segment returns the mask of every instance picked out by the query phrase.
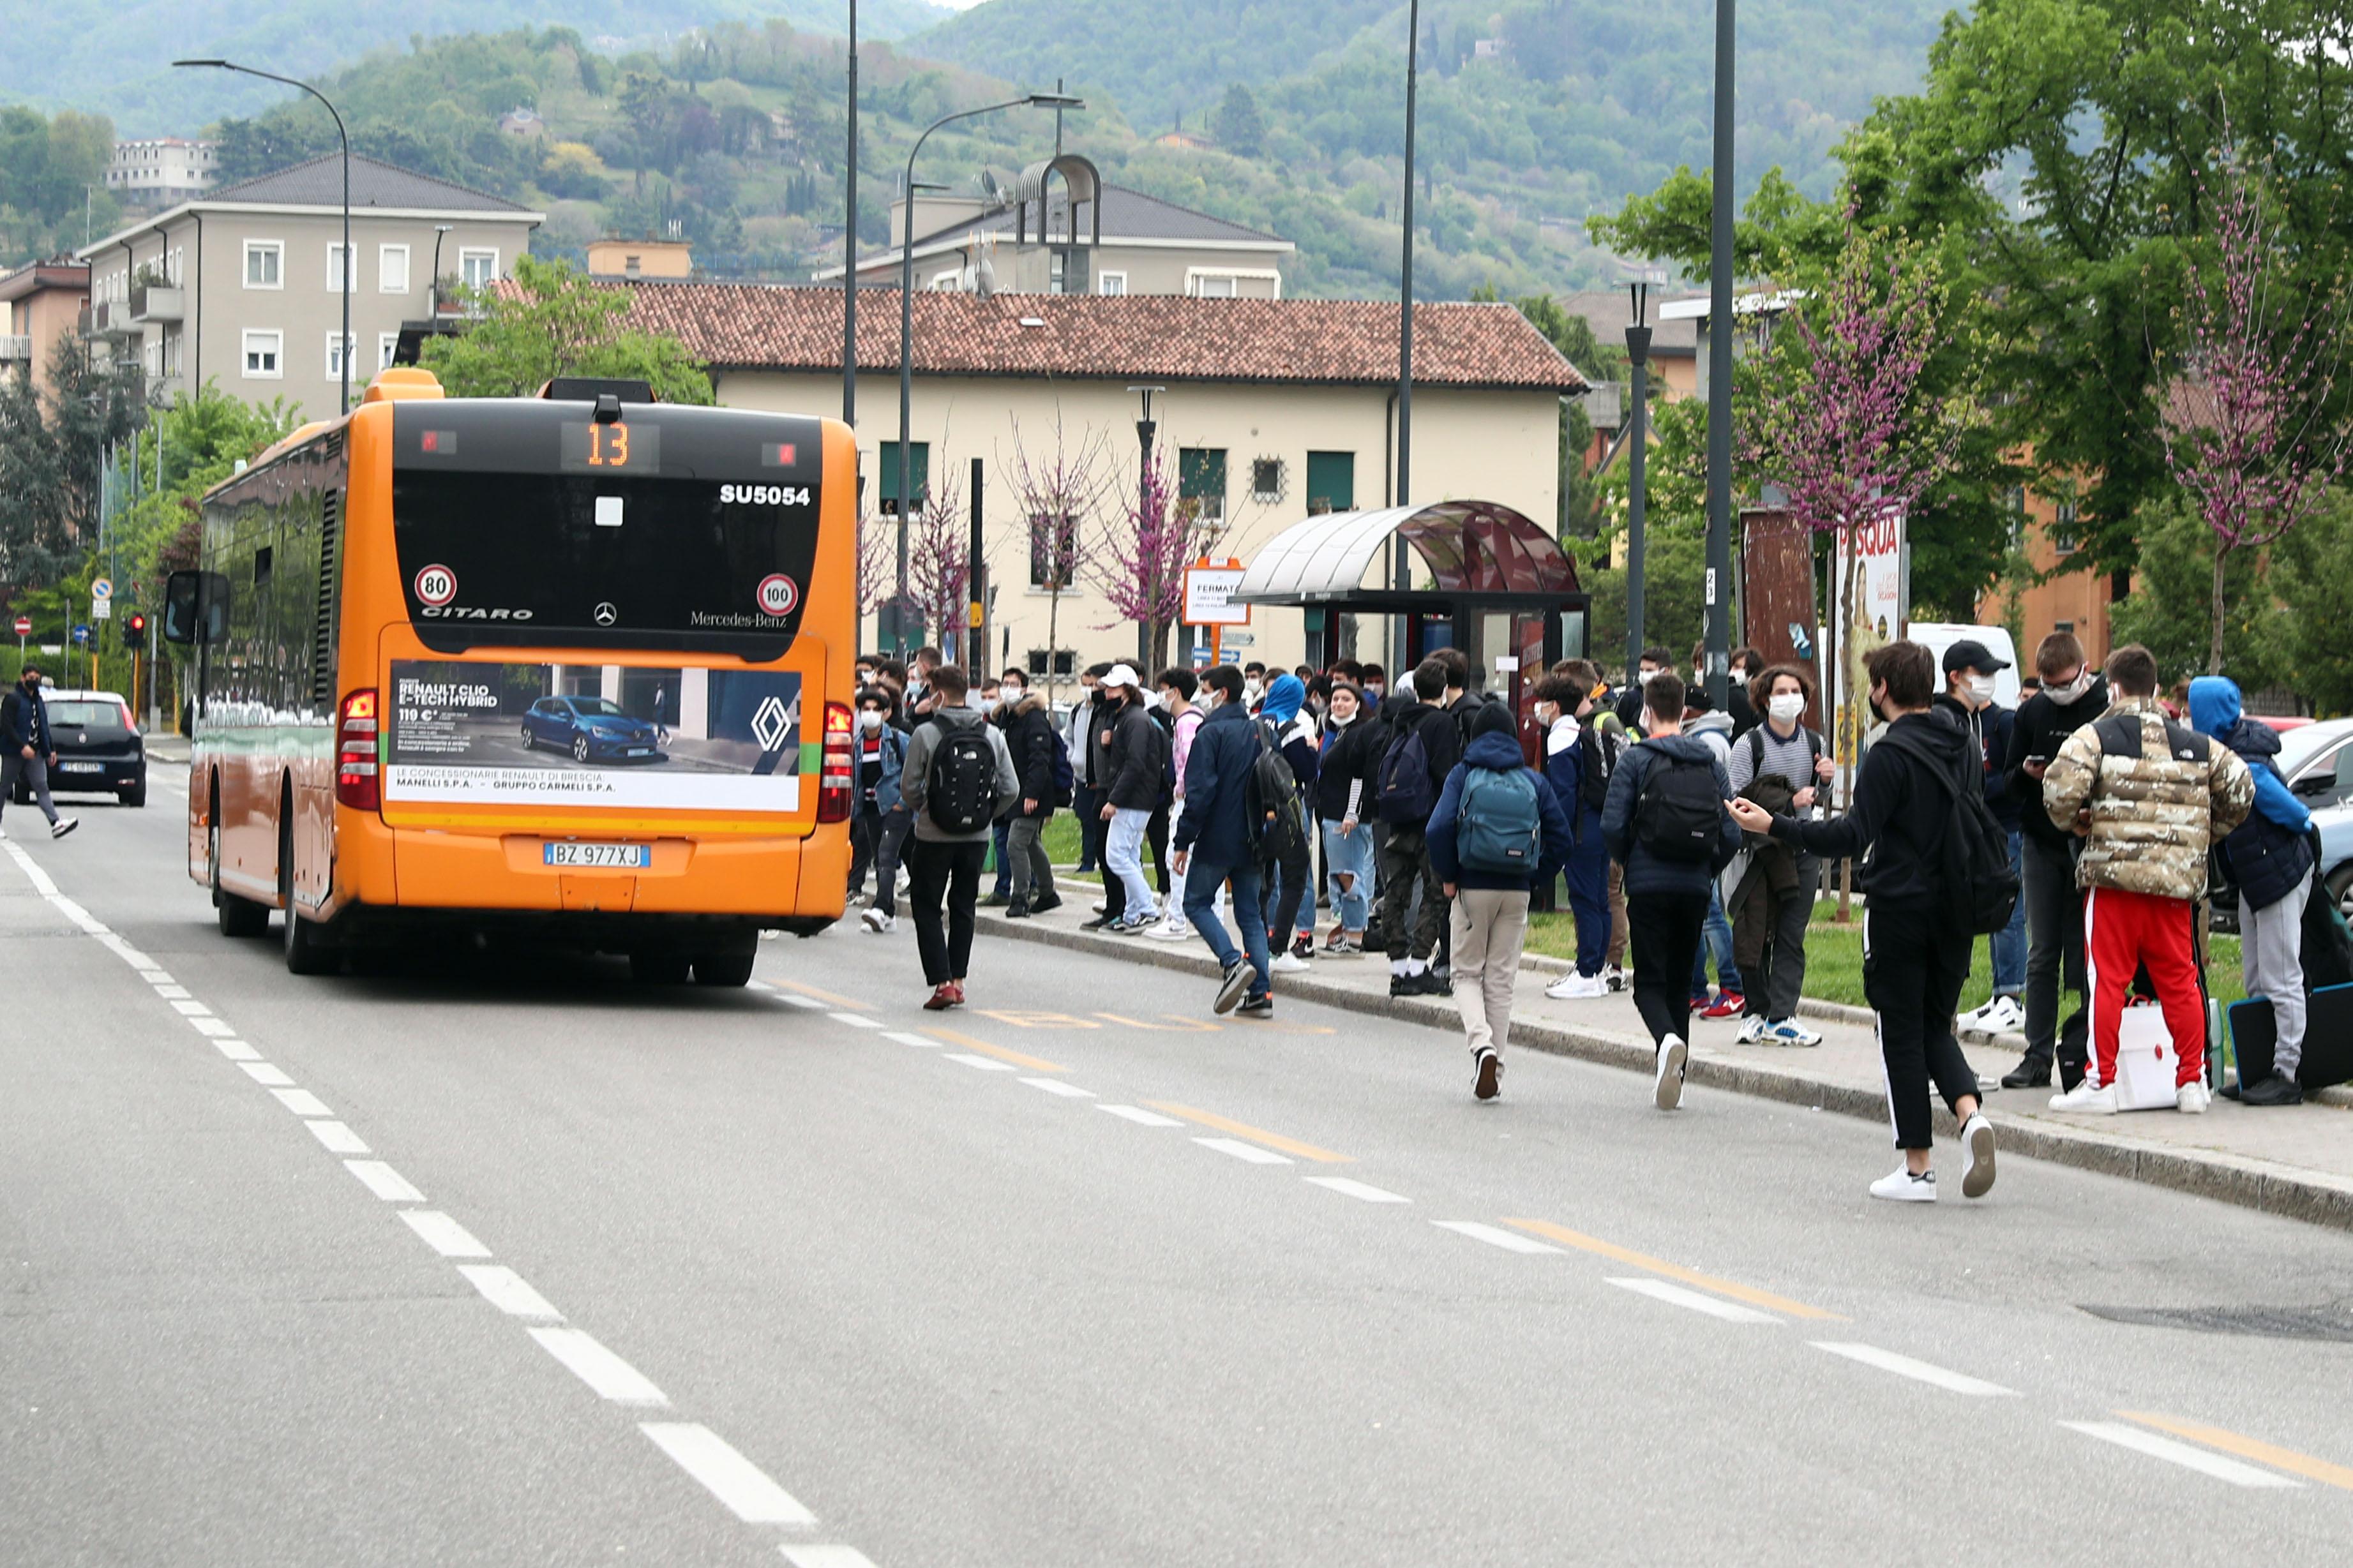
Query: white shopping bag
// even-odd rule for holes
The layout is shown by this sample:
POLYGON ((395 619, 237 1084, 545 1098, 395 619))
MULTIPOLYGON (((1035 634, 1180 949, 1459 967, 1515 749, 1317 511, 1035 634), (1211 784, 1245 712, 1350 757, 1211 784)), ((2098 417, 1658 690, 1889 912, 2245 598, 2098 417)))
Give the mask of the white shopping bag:
POLYGON ((2118 1110, 2172 1110, 2178 1106, 2177 1070, 2179 1062, 2160 1008, 2153 1005, 2126 1007, 2121 1015, 2116 1089, 2118 1110))

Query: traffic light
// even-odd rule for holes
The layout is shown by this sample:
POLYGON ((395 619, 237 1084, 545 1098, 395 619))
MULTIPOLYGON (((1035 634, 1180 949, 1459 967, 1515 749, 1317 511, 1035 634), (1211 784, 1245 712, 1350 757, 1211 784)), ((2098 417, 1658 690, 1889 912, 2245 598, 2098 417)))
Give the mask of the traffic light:
POLYGON ((133 610, 125 617, 124 625, 131 639, 135 642, 144 638, 147 629, 148 618, 144 612, 133 610))

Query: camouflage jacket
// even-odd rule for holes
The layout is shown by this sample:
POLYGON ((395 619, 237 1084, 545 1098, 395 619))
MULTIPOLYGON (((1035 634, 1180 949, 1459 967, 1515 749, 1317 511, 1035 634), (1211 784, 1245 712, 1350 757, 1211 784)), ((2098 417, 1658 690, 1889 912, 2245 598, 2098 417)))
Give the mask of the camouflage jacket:
POLYGON ((2135 715, 2141 729, 2142 756, 2103 755, 2095 725, 2084 725, 2069 736, 2049 765, 2043 782, 2044 807, 2055 826, 2085 833, 2086 844, 2078 864, 2078 884, 2189 900, 2200 898, 2207 885, 2209 847, 2243 822, 2253 805, 2253 780, 2244 763, 2227 747, 2210 742, 2204 760, 2179 755, 2169 745, 2162 713, 2149 698, 2117 698, 2107 716, 2135 715), (2078 818, 2088 810, 2088 829, 2078 829, 2078 818))

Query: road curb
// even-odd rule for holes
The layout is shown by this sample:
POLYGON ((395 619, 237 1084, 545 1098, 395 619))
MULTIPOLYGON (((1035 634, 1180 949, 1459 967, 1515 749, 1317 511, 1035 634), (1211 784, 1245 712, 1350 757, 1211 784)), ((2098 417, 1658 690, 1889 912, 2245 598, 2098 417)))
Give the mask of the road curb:
MULTIPOLYGON (((1988 1100, 1987 1113, 2000 1132, 2003 1151, 2187 1193, 2307 1223, 2353 1231, 2353 1182, 2221 1152, 2189 1151, 2101 1131, 2042 1122, 2002 1110, 1998 1093, 1988 1100)), ((1686 1073, 1699 1086, 1885 1123, 1887 1105, 1879 1092, 1746 1061, 1729 1060, 1712 1054, 1693 1056, 1686 1073)), ((981 932, 1210 977, 1215 962, 1197 942, 1162 943, 1144 936, 1106 937, 987 916, 976 922, 981 932)), ((1511 1045, 1650 1075, 1654 1054, 1649 1042, 1609 1031, 1514 1020, 1511 1045)), ((1460 1015, 1451 1004, 1419 998, 1390 998, 1295 974, 1280 977, 1282 994, 1361 1014, 1401 1019, 1451 1033, 1461 1028, 1460 1015)), ((1869 1022, 1869 1011, 1815 1002, 1800 1010, 1845 1021, 1869 1022)), ((1939 1133, 1951 1139, 1958 1130, 1941 1107, 1935 1111, 1939 1133)))

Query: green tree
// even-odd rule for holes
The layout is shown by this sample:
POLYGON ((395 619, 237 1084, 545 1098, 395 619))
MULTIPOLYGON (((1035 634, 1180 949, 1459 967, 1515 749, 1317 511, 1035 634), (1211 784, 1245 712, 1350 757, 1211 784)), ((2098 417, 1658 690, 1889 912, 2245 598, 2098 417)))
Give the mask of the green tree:
POLYGON ((629 291, 596 284, 568 262, 519 257, 512 284, 479 292, 471 300, 476 318, 458 335, 427 339, 420 359, 452 395, 482 396, 526 395, 557 374, 645 380, 663 401, 708 405, 714 398, 706 369, 675 340, 628 327, 629 291))
POLYGON ((2320 510, 2273 549, 2269 584, 2284 613, 2265 619, 2276 635, 2282 679, 2323 717, 2353 713, 2353 643, 2345 633, 2353 624, 2353 492, 2341 488, 2332 491, 2320 510))
POLYGON ((66 569, 77 551, 95 542, 100 513, 101 468, 110 446, 126 439, 142 420, 139 375, 92 357, 70 336, 60 339, 50 359, 47 391, 37 390, 28 375, 0 376, 0 492, 9 503, 0 510, 0 580, 16 584, 50 580, 66 569))
POLYGON ((1223 149, 1240 156, 1257 156, 1264 148, 1266 123, 1256 99, 1244 85, 1236 82, 1229 87, 1214 115, 1213 131, 1223 149))
MULTIPOLYGON (((2208 672, 2214 629, 2210 595, 2214 580, 2214 537, 2192 509, 2178 495, 2152 503, 2132 521, 2137 542, 2133 594, 2112 605, 2111 643, 2139 642, 2157 658, 2161 683, 2208 672)), ((2229 651, 2221 672, 2250 691, 2277 684, 2290 669, 2276 603, 2258 555, 2252 552, 2235 554, 2225 566, 2224 645, 2229 651)))

